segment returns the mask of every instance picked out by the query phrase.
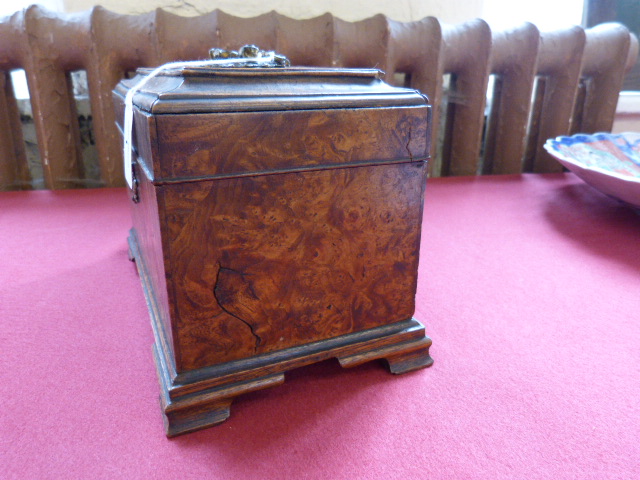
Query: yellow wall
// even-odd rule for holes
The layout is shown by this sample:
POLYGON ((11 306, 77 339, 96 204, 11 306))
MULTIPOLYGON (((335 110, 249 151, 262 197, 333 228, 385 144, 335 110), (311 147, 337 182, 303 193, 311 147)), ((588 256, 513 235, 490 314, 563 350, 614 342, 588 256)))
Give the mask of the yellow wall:
POLYGON ((447 23, 458 23, 481 16, 483 0, 318 0, 312 1, 306 0, 162 0, 63 0, 65 11, 72 12, 87 10, 97 4, 117 13, 140 13, 147 12, 159 7, 171 12, 185 16, 193 16, 208 12, 217 8, 234 15, 245 17, 255 16, 273 10, 293 18, 310 18, 330 12, 340 18, 350 21, 361 20, 381 12, 394 20, 405 21, 418 20, 427 16, 434 16, 447 23))

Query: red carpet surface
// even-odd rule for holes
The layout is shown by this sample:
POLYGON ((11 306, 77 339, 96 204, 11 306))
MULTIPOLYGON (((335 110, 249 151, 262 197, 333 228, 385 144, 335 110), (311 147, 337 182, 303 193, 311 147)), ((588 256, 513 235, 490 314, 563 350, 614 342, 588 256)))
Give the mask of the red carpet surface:
POLYGON ((232 406, 231 418, 221 426, 169 440, 164 436, 158 400, 158 386, 151 352, 152 334, 143 294, 134 265, 127 260, 126 238, 130 223, 127 196, 123 190, 0 192, 0 479, 639 479, 640 467, 640 216, 580 182, 572 174, 433 179, 427 185, 416 315, 433 339, 433 368, 393 377, 377 362, 352 369, 341 369, 335 361, 318 364, 288 373, 284 385, 239 397, 232 406))

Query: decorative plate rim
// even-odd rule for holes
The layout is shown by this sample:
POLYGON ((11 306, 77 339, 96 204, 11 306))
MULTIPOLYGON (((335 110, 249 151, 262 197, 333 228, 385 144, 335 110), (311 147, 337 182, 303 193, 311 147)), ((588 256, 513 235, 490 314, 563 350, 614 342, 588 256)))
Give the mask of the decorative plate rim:
MULTIPOLYGON (((557 159, 562 162, 566 162, 581 169, 593 171, 610 177, 614 177, 622 181, 640 184, 640 176, 636 177, 612 171, 596 166, 587 165, 572 157, 566 155, 555 147, 560 144, 592 143, 597 141, 612 140, 632 135, 637 136, 640 141, 640 132, 629 132, 617 133, 599 132, 592 134, 586 134, 582 133, 576 134, 570 136, 564 135, 548 139, 543 146, 546 151, 557 159)), ((640 166, 629 158, 629 161, 640 168, 640 166)))

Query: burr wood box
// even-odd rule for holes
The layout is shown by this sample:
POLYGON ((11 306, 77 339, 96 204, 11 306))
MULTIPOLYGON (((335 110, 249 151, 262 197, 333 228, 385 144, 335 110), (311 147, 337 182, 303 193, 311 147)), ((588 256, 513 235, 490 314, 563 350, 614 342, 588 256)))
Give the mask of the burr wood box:
MULTIPOLYGON (((429 148, 430 110, 426 97, 413 90, 388 86, 376 70, 297 68, 226 68, 201 66, 170 69, 154 77, 133 96, 133 181, 131 190, 133 225, 129 238, 130 256, 136 263, 151 316, 155 339, 154 354, 161 386, 161 404, 169 437, 220 423, 228 417, 231 401, 239 394, 283 383, 286 370, 335 357, 345 368, 375 359, 387 360, 392 373, 402 373, 430 365, 430 340, 414 314, 424 193, 429 148)), ((137 79, 121 82, 114 92, 119 126, 123 129, 125 95, 137 79)))

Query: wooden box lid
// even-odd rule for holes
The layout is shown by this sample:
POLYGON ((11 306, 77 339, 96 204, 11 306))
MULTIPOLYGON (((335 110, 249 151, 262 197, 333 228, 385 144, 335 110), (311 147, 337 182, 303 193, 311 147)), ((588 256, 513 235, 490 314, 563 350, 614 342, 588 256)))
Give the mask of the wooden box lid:
MULTIPOLYGON (((168 69, 153 77, 133 95, 134 117, 133 144, 145 173, 156 184, 323 168, 426 160, 429 154, 428 135, 430 109, 427 98, 415 90, 390 86, 381 79, 381 72, 374 69, 286 68, 248 68, 199 66, 168 69)), ((136 78, 120 82, 114 93, 121 128, 126 94, 150 69, 140 69, 136 78)))
MULTIPOLYGON (((133 103, 139 110, 153 114, 217 113, 224 112, 277 110, 407 106, 425 105, 427 98, 411 89, 392 87, 381 80, 381 71, 374 69, 340 69, 295 67, 283 68, 184 67, 163 71, 150 81, 134 96, 133 103)), ((122 96, 144 76, 150 73, 151 69, 139 69, 137 76, 130 80, 124 80, 116 87, 116 92, 122 96)))

